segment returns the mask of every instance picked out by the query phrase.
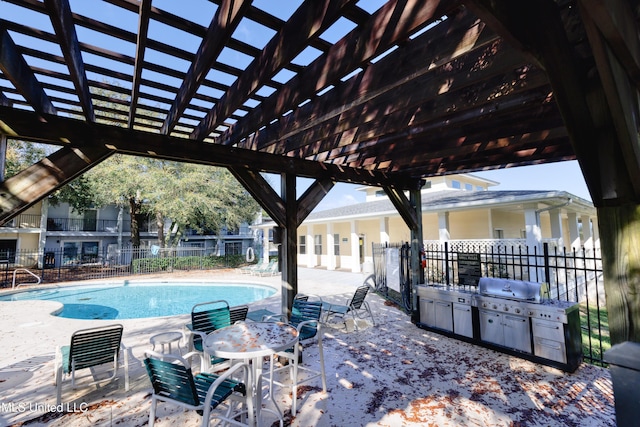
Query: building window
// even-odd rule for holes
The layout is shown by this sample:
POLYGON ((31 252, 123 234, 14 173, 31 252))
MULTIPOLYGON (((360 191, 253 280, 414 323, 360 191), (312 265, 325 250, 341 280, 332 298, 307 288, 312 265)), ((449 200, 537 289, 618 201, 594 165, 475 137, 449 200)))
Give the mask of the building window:
POLYGON ((302 235, 303 236, 299 236, 299 243, 298 245, 299 249, 299 253, 303 255, 306 254, 306 236, 302 235))
POLYGON ((99 244, 98 242, 82 242, 81 251, 81 258, 83 263, 93 263, 98 262, 98 258, 99 244))
POLYGON ((340 243, 339 234, 334 234, 334 255, 338 256, 339 254, 340 256, 340 243))
POLYGON ((456 180, 452 180, 451 182, 452 188, 457 189, 461 189, 461 182, 456 180))
POLYGON ((323 253, 322 250, 322 236, 320 235, 315 235, 314 238, 314 253, 317 255, 319 255, 323 253))
POLYGON ((63 242, 63 264, 93 263, 98 261, 99 246, 99 242, 95 241, 89 241, 85 242, 63 242))
POLYGON ((473 185, 471 184, 465 184, 465 190, 468 191, 472 191, 473 189, 473 185))
POLYGON ((494 239, 503 239, 504 237, 504 230, 502 229, 494 229, 493 234, 494 239))
POLYGON ((9 263, 15 263, 15 258, 17 247, 17 239, 8 239, 6 240, 0 240, 0 260, 5 261, 9 263))
POLYGON ((228 255, 237 255, 242 254, 242 242, 225 242, 225 254, 228 255))
POLYGON ((476 186, 476 191, 484 191, 484 188, 481 186, 476 186))

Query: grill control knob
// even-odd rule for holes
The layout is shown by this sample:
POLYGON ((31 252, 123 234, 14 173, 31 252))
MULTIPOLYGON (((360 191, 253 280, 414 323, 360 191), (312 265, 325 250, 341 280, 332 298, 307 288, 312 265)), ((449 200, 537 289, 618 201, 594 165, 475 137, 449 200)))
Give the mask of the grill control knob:
POLYGON ((516 314, 520 314, 521 313, 521 309, 519 308, 515 308, 514 311, 516 314))
POLYGON ((497 310, 498 308, 496 304, 493 304, 492 307, 494 310, 497 310))
POLYGON ((509 311, 509 307, 505 306, 504 309, 505 312, 508 312, 509 311))

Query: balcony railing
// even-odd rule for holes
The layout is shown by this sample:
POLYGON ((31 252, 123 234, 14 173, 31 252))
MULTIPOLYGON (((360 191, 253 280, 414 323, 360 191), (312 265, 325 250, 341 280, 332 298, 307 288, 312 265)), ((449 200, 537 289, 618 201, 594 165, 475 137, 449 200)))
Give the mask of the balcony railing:
POLYGON ((1 226, 4 228, 19 228, 23 229, 28 228, 40 228, 41 224, 41 215, 35 214, 21 214, 11 219, 11 220, 1 226))
POLYGON ((71 231, 94 232, 111 232, 113 233, 118 232, 118 220, 92 220, 73 218, 47 218, 47 231, 71 231))

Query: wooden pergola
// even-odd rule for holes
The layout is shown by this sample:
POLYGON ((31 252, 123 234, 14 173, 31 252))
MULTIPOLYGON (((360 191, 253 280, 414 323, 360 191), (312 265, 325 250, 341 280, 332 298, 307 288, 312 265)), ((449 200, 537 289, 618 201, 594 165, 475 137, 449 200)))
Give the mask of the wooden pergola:
POLYGON ((413 246, 421 244, 420 188, 425 177, 577 159, 598 212, 612 342, 640 341, 640 163, 638 90, 640 86, 639 5, 637 0, 452 0, 389 0, 383 3, 361 0, 312 0, 292 2, 299 8, 289 10, 279 2, 262 2, 262 8, 248 0, 195 0, 157 4, 151 0, 6 0, 0 3, 0 143, 12 138, 60 146, 55 153, 1 183, 0 222, 6 221, 115 153, 135 155, 227 167, 282 229, 283 307, 287 310, 297 289, 296 228, 338 181, 379 186, 388 194, 412 232, 413 246), (278 195, 262 176, 264 172, 280 174, 282 190, 278 195), (315 181, 301 197, 296 197, 296 177, 310 177, 315 181), (261 37, 244 37, 247 32, 261 37))

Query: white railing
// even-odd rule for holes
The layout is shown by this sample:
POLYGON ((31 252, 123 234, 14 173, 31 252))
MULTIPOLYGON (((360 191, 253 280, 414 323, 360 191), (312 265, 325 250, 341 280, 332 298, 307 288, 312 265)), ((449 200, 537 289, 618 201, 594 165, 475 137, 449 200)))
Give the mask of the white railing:
POLYGON ((25 268, 17 268, 19 269, 15 269, 13 273, 12 288, 13 289, 20 286, 30 284, 34 284, 36 285, 41 283, 41 279, 40 277, 29 270, 25 268), (23 283, 16 284, 16 279, 18 270, 19 271, 23 271, 29 274, 37 279, 37 281, 35 282, 23 283))

